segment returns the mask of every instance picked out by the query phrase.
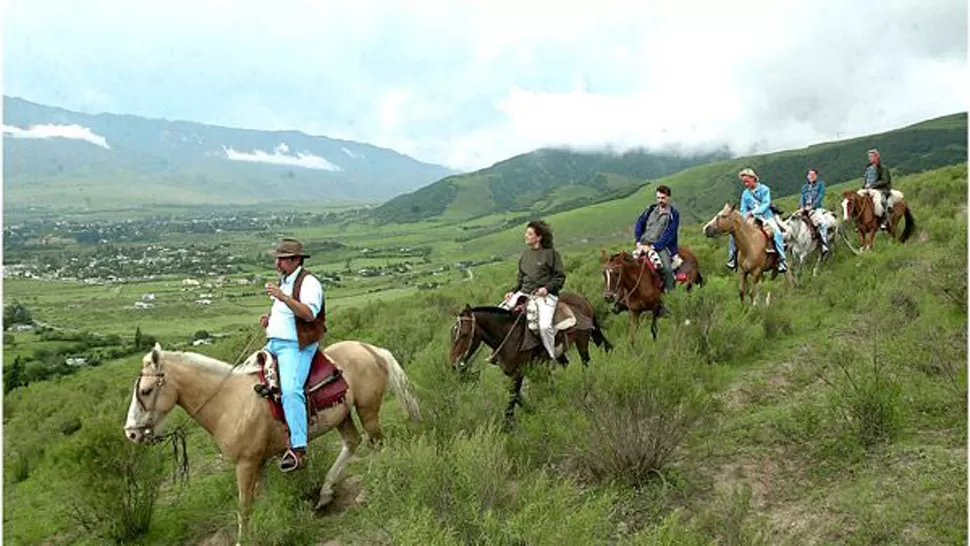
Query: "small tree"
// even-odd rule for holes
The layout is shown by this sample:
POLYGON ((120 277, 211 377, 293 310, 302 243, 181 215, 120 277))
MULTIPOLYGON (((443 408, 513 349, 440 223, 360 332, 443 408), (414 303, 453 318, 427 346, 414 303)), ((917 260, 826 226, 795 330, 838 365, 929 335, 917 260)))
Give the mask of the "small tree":
POLYGON ((25 306, 19 302, 15 302, 4 307, 4 330, 13 324, 33 324, 32 312, 25 306))

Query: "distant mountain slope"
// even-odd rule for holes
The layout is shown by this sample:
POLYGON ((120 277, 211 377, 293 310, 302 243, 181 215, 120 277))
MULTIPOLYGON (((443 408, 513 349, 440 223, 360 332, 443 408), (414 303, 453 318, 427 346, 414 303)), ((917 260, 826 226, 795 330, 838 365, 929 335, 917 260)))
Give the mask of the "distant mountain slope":
POLYGON ((557 149, 541 149, 530 153, 519 155, 476 172, 451 176, 411 193, 396 197, 372 211, 372 217, 380 223, 411 222, 439 217, 445 220, 463 220, 498 212, 535 210, 548 213, 557 210, 564 210, 603 200, 627 195, 648 180, 659 178, 692 166, 728 157, 724 152, 692 157, 632 151, 619 155, 603 152, 579 152, 557 149))
MULTIPOLYGON (((861 180, 866 161, 866 151, 873 147, 880 149, 883 160, 895 177, 927 171, 951 165, 967 164, 967 113, 962 113, 935 119, 884 133, 800 149, 722 161, 690 168, 648 184, 629 196, 546 216, 553 227, 559 244, 611 241, 628 236, 632 242, 634 222, 641 211, 655 200, 654 185, 662 183, 672 187, 672 201, 680 213, 682 226, 706 221, 726 202, 737 203, 741 192, 737 171, 751 165, 771 190, 773 199, 799 193, 808 167, 817 167, 828 185, 861 180)), ((474 255, 504 254, 514 252, 521 247, 522 227, 518 225, 509 229, 462 241, 462 251, 474 255)))
POLYGON ((446 167, 424 163, 391 150, 362 143, 309 135, 294 131, 263 131, 227 128, 190 122, 149 119, 128 115, 103 114, 91 115, 36 104, 22 99, 4 96, 3 120, 5 205, 52 205, 97 204, 105 207, 142 205, 148 202, 188 204, 221 203, 250 203, 299 200, 382 201, 455 173, 446 167))

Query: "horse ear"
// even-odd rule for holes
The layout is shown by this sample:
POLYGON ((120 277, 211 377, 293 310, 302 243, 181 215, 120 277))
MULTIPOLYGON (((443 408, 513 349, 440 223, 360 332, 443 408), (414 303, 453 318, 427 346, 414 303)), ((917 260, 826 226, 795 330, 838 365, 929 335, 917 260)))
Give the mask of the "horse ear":
POLYGON ((608 256, 605 250, 606 249, 601 248, 600 256, 600 260, 601 264, 605 264, 608 260, 608 256))
POLYGON ((256 357, 257 363, 261 366, 265 366, 266 360, 266 355, 264 351, 261 350, 257 352, 256 357))
POLYGON ((463 312, 470 312, 471 310, 471 308, 469 304, 467 302, 464 307, 463 312))
POLYGON ((151 359, 153 364, 157 366, 160 361, 162 349, 159 343, 156 343, 151 352, 151 359))

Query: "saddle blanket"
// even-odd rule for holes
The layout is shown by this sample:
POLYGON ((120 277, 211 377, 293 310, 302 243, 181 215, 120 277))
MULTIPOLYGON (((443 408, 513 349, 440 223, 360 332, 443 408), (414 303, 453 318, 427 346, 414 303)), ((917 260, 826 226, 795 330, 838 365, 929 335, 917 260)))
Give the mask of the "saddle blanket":
MULTIPOLYGON (((323 351, 318 350, 314 356, 304 388, 308 418, 320 411, 345 401, 348 386, 341 372, 323 351)), ((274 418, 285 423, 285 418, 282 402, 277 359, 275 355, 267 361, 261 351, 257 358, 259 362, 258 375, 260 382, 253 388, 259 395, 267 399, 274 418)))

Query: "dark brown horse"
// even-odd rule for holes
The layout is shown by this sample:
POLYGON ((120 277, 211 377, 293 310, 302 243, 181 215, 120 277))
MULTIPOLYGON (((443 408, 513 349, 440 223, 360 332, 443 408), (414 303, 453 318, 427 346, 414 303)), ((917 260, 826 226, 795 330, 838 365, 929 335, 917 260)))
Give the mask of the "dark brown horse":
MULTIPOLYGON (((646 260, 637 260, 627 251, 615 253, 609 256, 601 249, 600 261, 603 265, 604 287, 604 299, 614 304, 613 310, 617 313, 625 309, 630 311, 630 328, 631 340, 639 328, 640 315, 646 311, 652 312, 651 333, 655 341, 658 333, 657 319, 664 313, 663 298, 663 281, 661 275, 653 270, 646 260)), ((691 291, 694 285, 703 285, 704 280, 700 273, 697 257, 686 247, 680 247, 678 253, 683 261, 680 267, 677 281, 686 285, 686 290, 691 291)))
MULTIPOLYGON (((521 391, 525 364, 535 361, 551 361, 537 333, 529 331, 524 307, 521 303, 511 310, 494 306, 472 307, 466 306, 457 317, 451 333, 450 362, 455 369, 464 370, 483 343, 493 350, 491 361, 498 364, 506 376, 512 379, 510 391, 511 398, 505 412, 506 426, 510 428, 514 421, 514 411, 516 404, 521 405, 521 391)), ((576 293, 564 292, 560 294, 556 318, 560 317, 560 311, 566 306, 575 318, 575 324, 557 333, 556 344, 563 344, 563 355, 574 343, 579 353, 584 367, 589 366, 589 339, 608 353, 613 348, 601 330, 593 308, 586 299, 576 293)))
MULTIPOLYGON (((879 227, 879 220, 875 212, 875 205, 871 193, 863 190, 855 191, 844 191, 842 195, 843 219, 847 222, 850 218, 854 221, 860 240, 860 251, 872 249, 879 227), (859 191, 863 191, 864 195, 860 195, 859 191)), ((910 238, 916 227, 915 220, 900 192, 892 190, 899 195, 893 207, 888 230, 889 235, 903 244, 910 238), (906 224, 901 235, 897 238, 896 229, 899 223, 905 217, 906 224)))

